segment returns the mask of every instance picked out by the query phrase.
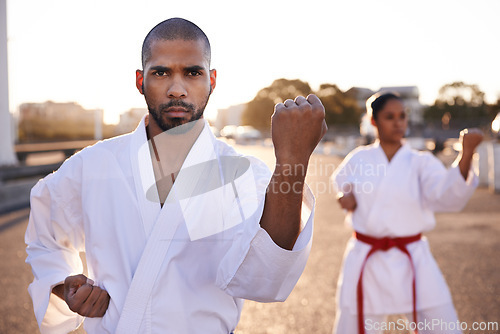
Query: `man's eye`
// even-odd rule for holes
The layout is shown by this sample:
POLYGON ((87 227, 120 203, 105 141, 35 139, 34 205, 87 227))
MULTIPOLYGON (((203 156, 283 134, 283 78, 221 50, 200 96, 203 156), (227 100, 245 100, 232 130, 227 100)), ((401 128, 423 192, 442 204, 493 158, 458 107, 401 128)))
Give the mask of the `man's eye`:
POLYGON ((156 76, 165 76, 166 74, 166 72, 164 71, 157 71, 153 74, 156 76))
POLYGON ((199 71, 189 71, 188 74, 188 76, 200 76, 201 74, 201 72, 199 71))

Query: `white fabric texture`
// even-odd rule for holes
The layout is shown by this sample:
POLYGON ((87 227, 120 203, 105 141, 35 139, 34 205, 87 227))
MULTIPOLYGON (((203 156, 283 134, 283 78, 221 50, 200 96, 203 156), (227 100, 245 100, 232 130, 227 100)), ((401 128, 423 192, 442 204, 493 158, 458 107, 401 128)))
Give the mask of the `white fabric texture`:
MULTIPOLYGON (((478 177, 471 171, 466 182, 455 165, 447 170, 441 162, 430 153, 412 150, 407 144, 403 145, 389 162, 379 143, 379 141, 371 145, 359 147, 349 154, 332 175, 332 180, 337 189, 347 191, 352 190, 357 200, 357 208, 346 216, 346 221, 355 231, 378 238, 387 237, 404 237, 432 230, 435 225, 434 211, 460 211, 472 195, 478 183, 478 177)), ((365 314, 395 314, 412 312, 412 271, 410 262, 406 254, 395 247, 387 251, 376 251, 368 260, 365 267, 363 279, 364 309, 365 314)), ((417 295, 417 310, 426 309, 451 302, 451 296, 446 283, 431 253, 427 240, 424 236, 421 240, 407 245, 415 266, 417 295)), ((348 242, 344 255, 343 266, 338 282, 337 302, 338 308, 357 314, 356 288, 362 264, 371 246, 352 238, 348 242)))
POLYGON ((271 174, 267 166, 256 158, 238 155, 234 149, 213 136, 207 123, 188 155, 163 207, 146 195, 149 188, 155 184, 149 152, 144 150, 147 142, 144 119, 133 133, 100 142, 78 153, 66 161, 58 171, 41 180, 32 190, 30 220, 25 238, 28 256, 27 261, 32 267, 35 279, 29 288, 41 333, 66 333, 76 328, 82 319, 51 293, 51 289, 70 275, 83 272, 79 252, 85 252, 90 277, 112 297, 104 318, 85 318, 84 327, 88 333, 114 333, 140 260, 153 230, 158 231, 156 247, 165 247, 165 254, 151 287, 139 328, 139 333, 230 333, 237 325, 243 304, 243 298, 268 302, 285 300, 292 290, 305 267, 312 240, 314 198, 307 186, 302 205, 303 229, 292 251, 286 251, 277 246, 259 224, 266 190, 271 174), (210 184, 211 177, 224 169, 223 162, 228 157, 248 159, 248 169, 235 171, 237 177, 230 180, 222 171, 217 188, 210 184))

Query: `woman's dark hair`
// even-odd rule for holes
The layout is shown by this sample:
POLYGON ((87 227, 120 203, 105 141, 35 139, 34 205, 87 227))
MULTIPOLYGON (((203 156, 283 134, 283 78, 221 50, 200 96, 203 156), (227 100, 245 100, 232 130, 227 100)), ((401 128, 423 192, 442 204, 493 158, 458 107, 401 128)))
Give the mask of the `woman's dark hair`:
POLYGON ((401 97, 397 93, 389 92, 381 92, 373 95, 368 99, 366 103, 367 111, 368 115, 371 115, 376 121, 379 110, 382 110, 388 101, 393 99, 397 100, 402 101, 401 97))

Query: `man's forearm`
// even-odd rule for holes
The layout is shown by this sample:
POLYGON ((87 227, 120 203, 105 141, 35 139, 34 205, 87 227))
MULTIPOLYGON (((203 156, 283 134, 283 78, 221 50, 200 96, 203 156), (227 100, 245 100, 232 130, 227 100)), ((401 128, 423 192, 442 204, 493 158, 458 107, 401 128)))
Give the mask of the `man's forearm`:
POLYGON ((282 164, 277 163, 275 170, 268 187, 265 201, 264 210, 260 223, 261 227, 266 230, 276 244, 282 248, 290 250, 292 249, 300 232, 301 226, 301 210, 303 191, 307 167, 307 163, 282 164))
POLYGON ((304 183, 309 159, 315 148, 327 130, 325 119, 325 111, 320 99, 311 93, 307 98, 298 95, 294 100, 288 99, 281 103, 276 104, 271 121, 271 131, 276 157, 276 168, 268 188, 263 213, 260 224, 266 230, 277 245, 291 251, 300 233, 301 225, 301 209, 304 183))

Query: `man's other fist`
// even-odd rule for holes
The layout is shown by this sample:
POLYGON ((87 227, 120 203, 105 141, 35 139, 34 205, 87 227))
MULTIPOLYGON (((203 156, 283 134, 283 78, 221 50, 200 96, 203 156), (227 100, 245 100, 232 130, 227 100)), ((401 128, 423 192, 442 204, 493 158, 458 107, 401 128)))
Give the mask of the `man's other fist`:
POLYGON ((104 290, 94 285, 94 282, 85 276, 80 274, 81 275, 69 276, 65 279, 64 286, 64 298, 67 304, 72 311, 86 317, 103 317, 109 305, 110 298, 109 294, 104 290))

